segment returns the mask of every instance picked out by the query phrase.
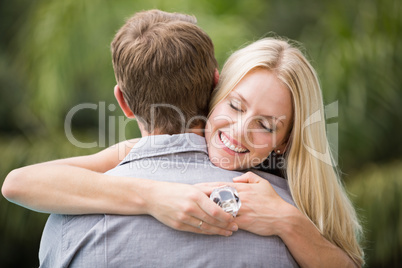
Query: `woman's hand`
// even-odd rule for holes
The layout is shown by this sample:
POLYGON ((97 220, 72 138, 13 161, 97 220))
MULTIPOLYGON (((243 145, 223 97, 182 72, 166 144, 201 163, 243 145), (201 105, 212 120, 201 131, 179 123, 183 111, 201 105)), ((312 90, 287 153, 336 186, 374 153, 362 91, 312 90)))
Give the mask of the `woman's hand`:
POLYGON ((268 181, 251 172, 247 172, 241 176, 237 177, 232 180, 236 183, 217 182, 196 184, 208 197, 212 193, 213 189, 221 186, 228 185, 234 187, 238 192, 242 204, 238 214, 235 220, 239 228, 262 236, 279 235, 277 227, 281 225, 278 221, 281 221, 286 213, 292 212, 297 209, 282 199, 276 192, 268 181))
POLYGON ((282 199, 276 192, 268 181, 251 172, 247 172, 241 176, 234 178, 233 181, 235 182, 234 186, 237 190, 242 204, 238 215, 235 221, 238 224, 239 228, 262 236, 279 235, 278 231, 276 227, 284 214, 289 212, 294 207, 282 199))
POLYGON ((149 184, 149 191, 147 191, 148 196, 144 197, 148 213, 166 225, 177 230, 196 233, 211 234, 215 234, 229 236, 238 229, 237 225, 233 222, 233 217, 229 214, 225 212, 218 206, 202 191, 198 188, 192 185, 166 182, 154 182, 149 184))

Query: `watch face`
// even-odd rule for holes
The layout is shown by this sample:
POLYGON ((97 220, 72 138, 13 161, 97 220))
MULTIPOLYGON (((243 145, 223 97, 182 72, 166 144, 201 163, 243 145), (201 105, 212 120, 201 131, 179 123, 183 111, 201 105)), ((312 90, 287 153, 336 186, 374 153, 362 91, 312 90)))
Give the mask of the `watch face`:
POLYGON ((235 217, 237 214, 240 208, 241 204, 241 202, 238 196, 237 190, 235 188, 228 186, 223 186, 213 190, 211 194, 210 199, 212 200, 221 207, 224 211, 229 213, 233 215, 235 217))

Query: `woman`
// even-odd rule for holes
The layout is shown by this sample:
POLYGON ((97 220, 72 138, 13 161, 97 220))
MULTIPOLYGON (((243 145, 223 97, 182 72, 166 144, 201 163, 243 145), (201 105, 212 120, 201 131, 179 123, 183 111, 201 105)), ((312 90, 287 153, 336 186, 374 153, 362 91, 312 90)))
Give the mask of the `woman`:
MULTIPOLYGON (((358 224, 354 210, 341 186, 338 174, 332 165, 332 160, 326 136, 324 120, 306 124, 314 120, 313 115, 324 111, 321 93, 317 76, 313 68, 303 56, 299 50, 283 41, 267 39, 262 39, 234 53, 228 60, 224 66, 218 87, 211 101, 211 111, 206 130, 207 143, 211 145, 215 141, 219 142, 219 131, 207 131, 214 128, 211 123, 217 114, 231 114, 222 108, 227 100, 234 110, 242 114, 247 114, 250 107, 258 106, 258 96, 254 98, 254 104, 247 106, 246 101, 231 101, 233 93, 248 79, 258 71, 260 75, 264 72, 275 77, 289 91, 269 92, 279 104, 271 101, 265 105, 273 108, 269 114, 278 113, 277 120, 271 123, 267 123, 268 127, 277 128, 277 138, 279 146, 275 148, 278 154, 283 154, 286 165, 285 172, 293 198, 299 210, 312 221, 324 237, 347 252, 358 264, 362 264, 362 252, 355 239, 356 232, 360 232, 361 228, 358 224), (278 112, 279 107, 284 104, 290 90, 293 109, 291 129, 281 122, 290 117, 284 112, 278 112), (289 131, 285 139, 283 133, 289 131), (316 152, 327 152, 322 155, 316 152)), ((234 155, 224 150, 217 150, 217 146, 209 146, 209 155, 214 164, 224 168, 219 161, 225 157, 231 159, 229 169, 239 169, 238 164, 245 161, 236 161, 234 155)), ((260 221, 261 225, 257 224, 251 231, 258 234, 264 235, 269 222, 264 224, 260 221)), ((262 182, 253 175, 254 179, 236 178, 235 182, 246 182, 250 180, 262 182)), ((252 101, 255 93, 249 92, 248 101, 252 101)), ((268 202, 253 202, 253 204, 267 204, 268 202)), ((284 240, 293 254, 292 250, 286 240, 284 240)), ((268 137, 267 144, 273 143, 268 137)), ((261 89, 262 85, 253 85, 261 89)))
MULTIPOLYGON (((341 267, 363 264, 363 255, 356 238, 361 228, 351 205, 340 183, 338 174, 332 165, 325 132, 325 122, 311 119, 316 112, 323 113, 322 96, 315 71, 297 48, 284 41, 268 38, 256 42, 234 53, 226 63, 211 102, 211 111, 205 131, 211 161, 216 165, 225 169, 243 169, 259 165, 273 150, 283 156, 285 166, 284 170, 297 210, 279 197, 267 181, 250 172, 234 180, 242 202, 242 207, 235 221, 238 227, 260 235, 277 235, 281 237, 300 266, 341 267), (313 152, 327 152, 324 156, 313 152)), ((74 214, 93 213, 141 214, 141 204, 148 205, 156 200, 146 199, 146 203, 132 201, 142 194, 136 192, 132 186, 133 180, 116 179, 96 172, 103 172, 117 165, 122 155, 126 155, 133 146, 133 142, 123 142, 117 147, 107 149, 95 155, 55 161, 23 168, 9 173, 3 188, 3 193, 8 199, 37 210, 56 213, 74 214)), ((192 185, 168 185, 172 191, 162 191, 170 194, 169 201, 164 200, 159 211, 144 211, 167 225, 185 231, 228 235, 226 228, 238 228, 232 224, 227 226, 214 217, 202 203, 204 197, 192 185), (180 187, 186 187, 186 191, 194 194, 174 196, 180 187), (204 220, 202 230, 193 224, 195 218, 204 220), (183 210, 189 216, 183 218, 183 210), (182 202, 189 204, 185 209, 182 202)), ((220 183, 210 183, 196 186, 207 194, 220 183)), ((159 183, 145 180, 141 183, 152 183, 156 188, 159 183)))

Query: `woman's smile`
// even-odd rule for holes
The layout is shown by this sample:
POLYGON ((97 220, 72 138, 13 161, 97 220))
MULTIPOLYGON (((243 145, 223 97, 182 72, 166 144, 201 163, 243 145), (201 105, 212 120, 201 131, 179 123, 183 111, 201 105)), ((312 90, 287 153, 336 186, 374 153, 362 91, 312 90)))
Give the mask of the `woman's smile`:
POLYGON ((243 146, 237 141, 231 137, 226 134, 222 132, 221 131, 219 135, 220 141, 227 147, 222 149, 226 150, 229 153, 235 154, 236 153, 245 153, 249 152, 249 150, 243 146))

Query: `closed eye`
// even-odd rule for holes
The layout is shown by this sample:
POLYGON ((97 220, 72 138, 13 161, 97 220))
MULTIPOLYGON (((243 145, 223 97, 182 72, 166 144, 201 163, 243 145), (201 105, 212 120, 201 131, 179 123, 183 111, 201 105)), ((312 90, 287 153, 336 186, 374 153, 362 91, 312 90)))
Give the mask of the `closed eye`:
POLYGON ((264 124, 261 120, 259 123, 261 127, 270 133, 272 133, 276 130, 273 128, 267 127, 266 124, 264 124))
POLYGON ((243 112, 243 110, 242 109, 237 107, 231 102, 229 102, 229 106, 234 110, 238 111, 239 112, 243 112))

